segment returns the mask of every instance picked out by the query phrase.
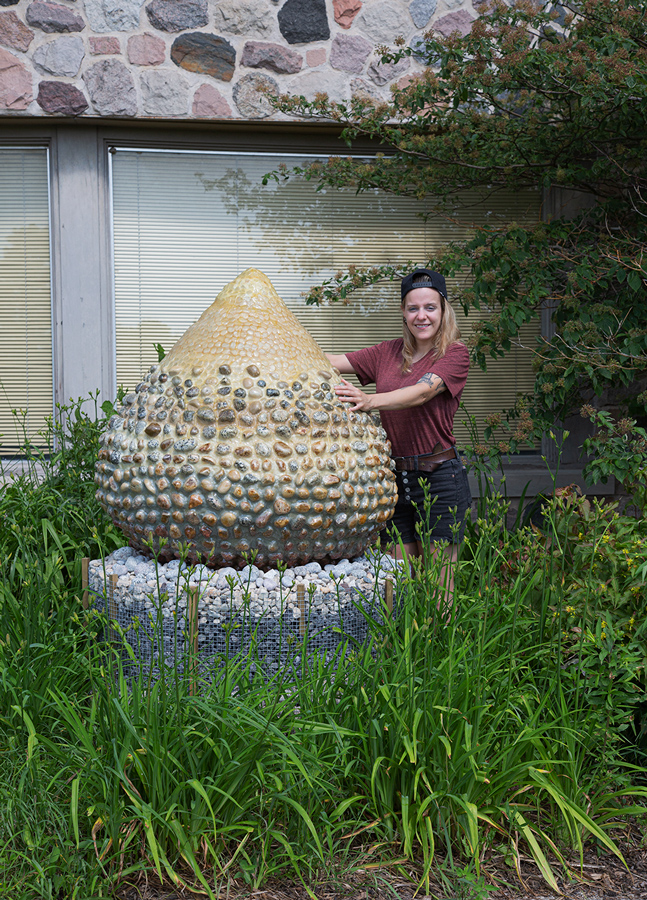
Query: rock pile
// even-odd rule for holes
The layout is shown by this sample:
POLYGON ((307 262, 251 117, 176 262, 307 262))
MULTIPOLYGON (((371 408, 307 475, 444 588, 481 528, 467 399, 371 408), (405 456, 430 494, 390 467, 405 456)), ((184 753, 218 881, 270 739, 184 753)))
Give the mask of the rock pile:
POLYGON ((197 648, 204 671, 219 665, 225 657, 247 652, 254 642, 254 659, 270 676, 288 663, 298 664, 302 653, 322 652, 332 654, 349 638, 363 642, 368 632, 368 616, 379 622, 384 614, 385 580, 395 580, 399 564, 390 557, 374 552, 351 561, 347 559, 322 567, 317 561, 287 569, 262 571, 253 564, 238 570, 229 567, 215 571, 203 565, 190 566, 176 559, 162 565, 124 546, 102 560, 90 561, 89 586, 95 608, 120 625, 141 666, 183 666, 188 658, 193 631, 190 610, 197 608, 197 648), (197 592, 197 607, 191 605, 191 592, 197 592))

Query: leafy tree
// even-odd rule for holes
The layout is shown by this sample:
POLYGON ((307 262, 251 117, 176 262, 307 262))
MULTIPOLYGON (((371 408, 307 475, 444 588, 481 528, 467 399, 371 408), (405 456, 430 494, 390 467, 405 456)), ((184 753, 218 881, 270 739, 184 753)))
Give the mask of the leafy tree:
MULTIPOLYGON (((469 241, 449 245, 427 263, 449 274, 468 274, 458 300, 480 316, 472 337, 473 356, 484 369, 488 358, 504 354, 519 338, 519 328, 549 308, 555 333, 532 347, 537 375, 534 395, 521 409, 531 409, 538 431, 576 411, 583 402, 617 389, 614 401, 635 416, 646 398, 639 379, 647 372, 647 28, 647 0, 586 0, 578 4, 538 5, 523 1, 509 7, 500 1, 474 21, 470 34, 445 37, 430 31, 417 47, 382 48, 384 64, 415 54, 427 67, 407 86, 393 89, 391 102, 378 104, 363 96, 340 105, 319 94, 313 101, 284 95, 274 103, 291 114, 340 122, 348 146, 368 138, 387 149, 372 160, 346 156, 272 174, 278 180, 298 173, 323 185, 354 186, 360 191, 377 187, 393 194, 432 198, 437 212, 455 215, 456 204, 467 191, 480 191, 484 203, 495 191, 534 188, 576 200, 577 214, 556 213, 529 228, 514 224, 480 227, 469 241)), ((346 300, 355 288, 401 274, 401 268, 353 269, 312 289, 307 302, 346 300)), ((516 428, 516 439, 527 436, 528 428, 516 428)))

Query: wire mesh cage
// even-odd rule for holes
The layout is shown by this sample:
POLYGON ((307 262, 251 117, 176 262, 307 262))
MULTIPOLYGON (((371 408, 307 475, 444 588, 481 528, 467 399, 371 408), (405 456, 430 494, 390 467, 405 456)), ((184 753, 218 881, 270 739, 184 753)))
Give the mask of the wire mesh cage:
POLYGON ((241 570, 188 566, 176 560, 164 564, 145 558, 129 548, 122 548, 104 559, 89 561, 87 587, 93 610, 105 617, 107 637, 118 649, 129 675, 145 669, 157 677, 162 671, 193 672, 209 679, 231 659, 245 660, 269 679, 279 673, 297 676, 310 659, 318 656, 328 662, 367 640, 374 625, 378 627, 393 607, 393 585, 398 566, 393 559, 377 552, 322 568, 317 562, 290 569, 262 572, 251 563, 241 570))

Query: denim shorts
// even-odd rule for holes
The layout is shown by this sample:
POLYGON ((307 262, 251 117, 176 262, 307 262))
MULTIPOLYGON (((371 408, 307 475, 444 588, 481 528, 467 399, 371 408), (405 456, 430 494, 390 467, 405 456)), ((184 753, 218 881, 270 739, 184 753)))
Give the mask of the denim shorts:
POLYGON ((392 519, 387 528, 396 530, 404 544, 423 540, 421 534, 428 534, 430 540, 458 543, 463 540, 466 520, 472 503, 466 468, 458 458, 444 461, 434 472, 396 472, 398 499, 392 519), (424 505, 425 497, 424 484, 428 487, 429 498, 432 504, 427 514, 424 505))

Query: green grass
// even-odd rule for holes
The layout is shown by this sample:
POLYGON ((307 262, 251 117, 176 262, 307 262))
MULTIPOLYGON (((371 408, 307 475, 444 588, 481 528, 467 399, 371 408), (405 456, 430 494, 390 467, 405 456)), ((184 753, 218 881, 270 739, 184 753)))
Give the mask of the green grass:
POLYGON ((150 669, 134 680, 123 673, 121 656, 101 639, 103 622, 82 610, 79 558, 113 547, 116 536, 96 511, 87 516, 88 492, 71 478, 62 485, 55 466, 41 482, 29 474, 3 492, 0 509, 0 898, 108 898, 119 883, 144 871, 215 897, 233 878, 255 890, 272 878, 293 879, 310 888, 325 873, 390 865, 413 873, 425 894, 439 877, 450 893, 468 886, 474 896, 486 896, 490 859, 507 860, 512 881, 521 856, 531 857, 550 886, 565 873, 577 876, 577 861, 585 846, 616 854, 617 823, 633 816, 643 822, 645 797, 640 710, 645 698, 644 588, 639 569, 644 525, 583 504, 577 497, 551 504, 544 535, 529 529, 506 531, 502 498, 492 497, 470 531, 456 574, 456 614, 448 623, 437 610, 437 574, 430 559, 399 579, 400 615, 384 623, 370 622, 370 641, 349 648, 335 666, 315 656, 295 682, 282 673, 266 681, 253 651, 222 666, 219 676, 193 692, 186 674, 158 680, 150 669))

